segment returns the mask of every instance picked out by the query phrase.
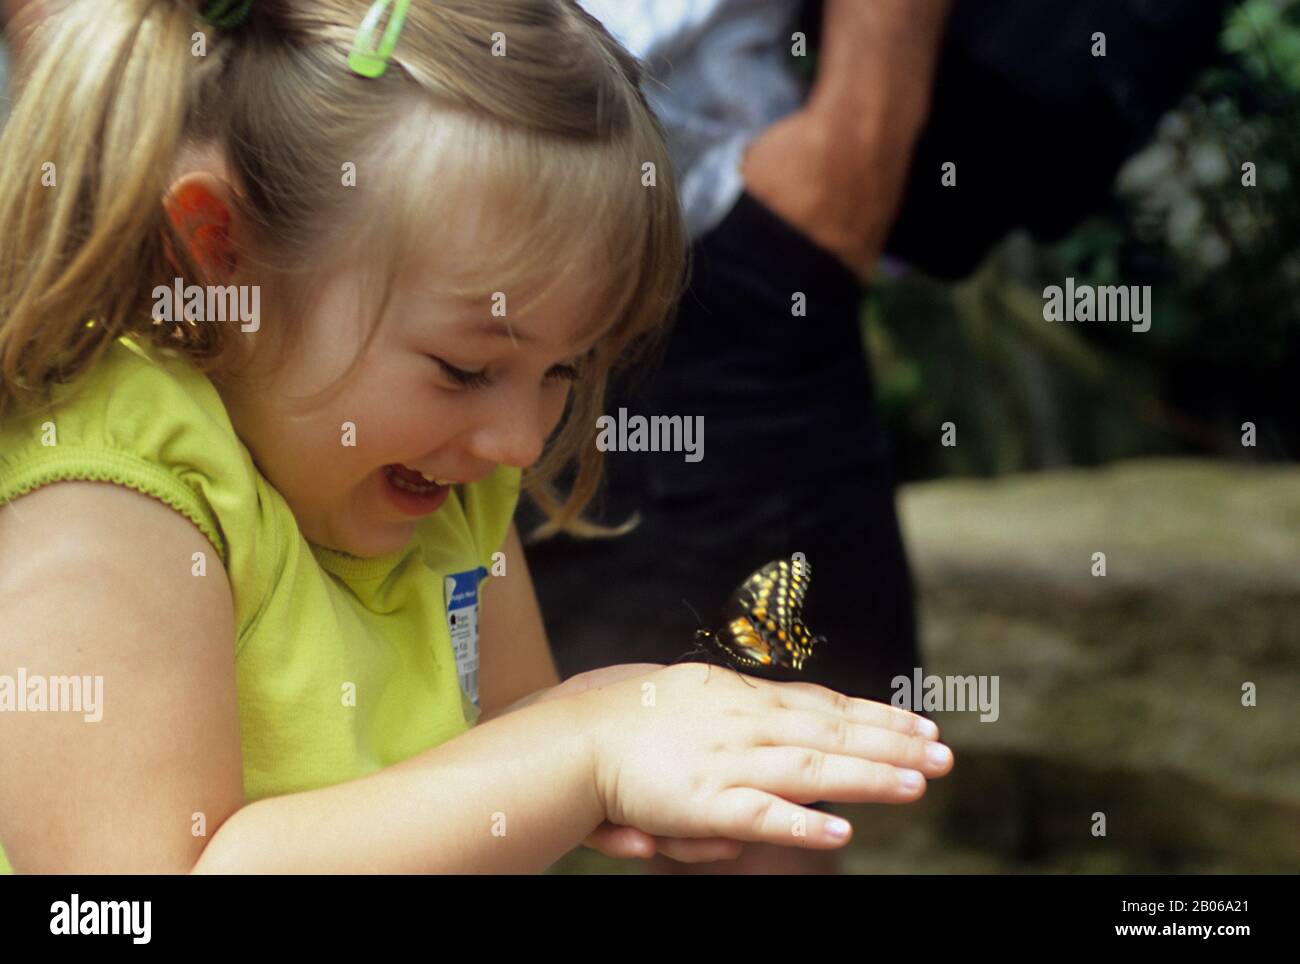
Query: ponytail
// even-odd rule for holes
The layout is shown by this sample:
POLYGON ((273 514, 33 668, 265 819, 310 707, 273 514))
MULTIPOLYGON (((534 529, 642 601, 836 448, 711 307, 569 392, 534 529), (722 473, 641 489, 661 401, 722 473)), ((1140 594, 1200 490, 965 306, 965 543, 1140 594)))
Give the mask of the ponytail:
MULTIPOLYGON (((150 280, 169 274, 166 249, 176 251, 184 273, 195 271, 181 244, 163 245, 171 230, 161 203, 186 121, 187 95, 198 77, 190 40, 199 22, 196 5, 175 0, 76 0, 45 16, 24 51, 22 88, 0 137, 0 416, 15 400, 27 406, 48 402, 48 387, 69 380, 94 363, 117 335, 136 329, 158 339, 148 311, 150 280)), ((194 336, 204 339, 221 333, 203 329, 194 336)))

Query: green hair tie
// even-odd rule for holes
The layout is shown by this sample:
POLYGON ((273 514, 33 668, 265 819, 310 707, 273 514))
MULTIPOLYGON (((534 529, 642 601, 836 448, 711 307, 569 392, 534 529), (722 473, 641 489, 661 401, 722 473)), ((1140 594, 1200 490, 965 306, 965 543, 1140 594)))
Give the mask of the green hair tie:
POLYGON ((238 26, 244 22, 250 12, 253 0, 207 0, 200 10, 200 18, 205 22, 219 29, 228 30, 238 26))

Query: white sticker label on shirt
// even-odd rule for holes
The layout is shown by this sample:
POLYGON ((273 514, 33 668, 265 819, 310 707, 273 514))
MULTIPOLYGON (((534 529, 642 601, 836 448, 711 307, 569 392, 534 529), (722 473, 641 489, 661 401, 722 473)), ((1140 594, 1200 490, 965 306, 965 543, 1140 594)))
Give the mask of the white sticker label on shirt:
POLYGON ((448 627, 461 688, 476 707, 479 703, 478 684, 479 654, 479 626, 478 585, 482 578, 488 575, 488 569, 481 566, 476 569, 445 576, 445 587, 448 627))

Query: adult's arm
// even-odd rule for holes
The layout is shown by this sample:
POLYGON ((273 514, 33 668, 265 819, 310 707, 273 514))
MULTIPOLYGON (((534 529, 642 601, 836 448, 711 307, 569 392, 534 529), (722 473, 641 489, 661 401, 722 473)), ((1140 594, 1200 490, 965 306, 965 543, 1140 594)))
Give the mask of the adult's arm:
POLYGON ((843 262, 864 282, 868 281, 899 206, 914 147, 928 112, 937 58, 952 0, 826 0, 823 17, 823 38, 814 84, 805 107, 772 125, 750 144, 741 165, 748 191, 843 262))

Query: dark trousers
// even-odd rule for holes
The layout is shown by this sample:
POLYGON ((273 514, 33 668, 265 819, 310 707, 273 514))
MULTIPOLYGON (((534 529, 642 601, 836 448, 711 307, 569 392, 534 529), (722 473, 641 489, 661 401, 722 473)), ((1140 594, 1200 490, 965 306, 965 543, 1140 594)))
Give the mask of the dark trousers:
MULTIPOLYGON (((681 452, 606 452, 609 492, 586 515, 610 525, 640 511, 641 527, 621 538, 589 541, 558 536, 525 549, 562 676, 622 661, 670 662, 691 650, 697 622, 684 600, 712 625, 728 596, 747 575, 770 560, 801 552, 813 568, 805 615, 811 630, 829 637, 799 676, 777 673, 773 679, 804 678, 855 696, 888 700, 890 679, 918 665, 912 592, 895 512, 888 443, 879 424, 858 321, 862 291, 850 272, 746 192, 722 223, 695 245, 692 277, 663 366, 634 394, 614 393, 604 411, 703 417, 703 459, 690 464, 681 452), (806 317, 792 313, 796 292, 806 298, 806 317)), ((540 518, 529 506, 517 518, 523 534, 540 518)))

